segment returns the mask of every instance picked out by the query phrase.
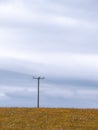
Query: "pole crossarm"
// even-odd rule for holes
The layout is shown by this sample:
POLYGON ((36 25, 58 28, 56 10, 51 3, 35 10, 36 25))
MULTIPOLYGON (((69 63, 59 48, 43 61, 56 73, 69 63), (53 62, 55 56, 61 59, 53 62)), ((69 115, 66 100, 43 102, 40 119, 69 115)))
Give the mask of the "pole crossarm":
POLYGON ((39 94, 40 90, 39 92, 40 80, 42 79, 46 79, 43 77, 39 76, 37 77, 33 76, 33 79, 36 79, 38 82, 38 89, 37 102, 37 108, 39 108, 39 94))
POLYGON ((39 77, 41 76, 37 77, 33 76, 33 79, 38 79, 36 80, 41 79, 45 79, 45 77, 39 77))

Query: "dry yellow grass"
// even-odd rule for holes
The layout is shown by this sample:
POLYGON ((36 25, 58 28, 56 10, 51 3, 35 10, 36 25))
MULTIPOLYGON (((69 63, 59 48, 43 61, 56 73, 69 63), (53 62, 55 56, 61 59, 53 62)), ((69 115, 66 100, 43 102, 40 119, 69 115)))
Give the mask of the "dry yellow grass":
POLYGON ((64 109, 58 108, 60 109, 52 108, 39 108, 41 109, 33 108, 0 108, 0 130, 98 130, 98 110, 90 109, 64 109))

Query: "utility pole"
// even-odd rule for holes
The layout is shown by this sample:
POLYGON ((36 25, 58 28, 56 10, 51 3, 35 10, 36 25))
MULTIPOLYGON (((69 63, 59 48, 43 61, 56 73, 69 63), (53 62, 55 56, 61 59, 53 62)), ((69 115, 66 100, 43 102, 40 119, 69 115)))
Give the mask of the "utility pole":
POLYGON ((39 108, 39 98, 40 94, 39 96, 40 89, 39 91, 40 81, 42 79, 44 79, 44 77, 39 77, 41 76, 35 77, 33 75, 33 79, 36 79, 38 83, 38 87, 37 98, 37 108, 39 108))

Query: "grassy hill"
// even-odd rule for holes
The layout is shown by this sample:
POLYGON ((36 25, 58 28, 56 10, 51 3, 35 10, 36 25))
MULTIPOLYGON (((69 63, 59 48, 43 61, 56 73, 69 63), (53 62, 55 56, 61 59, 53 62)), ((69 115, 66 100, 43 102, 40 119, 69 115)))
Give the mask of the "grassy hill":
POLYGON ((52 108, 39 108, 41 109, 33 108, 0 108, 0 130, 98 130, 98 110, 94 109, 66 109, 58 108, 60 109, 52 108))

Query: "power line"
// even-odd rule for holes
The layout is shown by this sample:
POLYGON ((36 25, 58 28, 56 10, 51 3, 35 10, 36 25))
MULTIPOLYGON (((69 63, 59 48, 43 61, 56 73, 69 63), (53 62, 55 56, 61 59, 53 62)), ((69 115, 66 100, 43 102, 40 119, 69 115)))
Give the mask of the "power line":
POLYGON ((39 89, 40 83, 41 78, 42 79, 46 79, 43 77, 39 77, 41 76, 35 77, 33 75, 33 79, 36 79, 38 83, 38 87, 37 98, 37 108, 39 108, 39 100, 40 102, 39 98, 40 94, 39 96, 40 91, 39 89))

